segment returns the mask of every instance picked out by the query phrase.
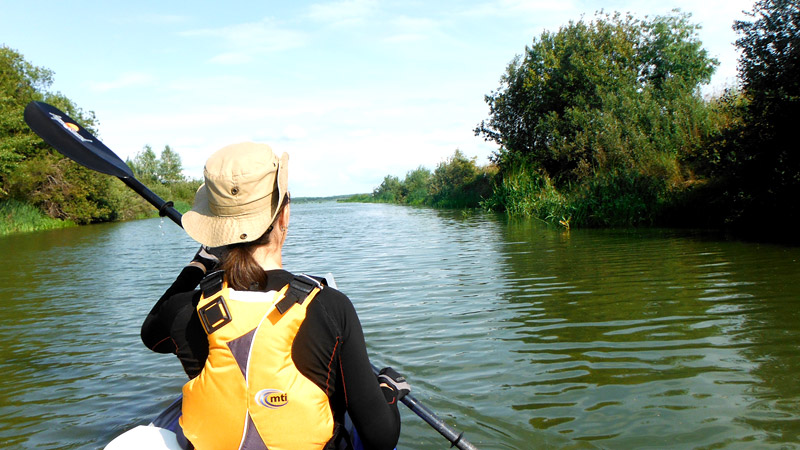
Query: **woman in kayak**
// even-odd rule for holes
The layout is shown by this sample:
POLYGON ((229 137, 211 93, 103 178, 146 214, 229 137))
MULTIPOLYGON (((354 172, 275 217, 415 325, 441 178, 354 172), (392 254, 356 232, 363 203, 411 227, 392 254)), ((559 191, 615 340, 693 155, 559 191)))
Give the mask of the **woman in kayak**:
POLYGON ((192 210, 183 216, 182 222, 187 233, 203 246, 149 313, 142 327, 142 341, 155 352, 176 353, 190 379, 183 389, 183 413, 180 424, 187 439, 198 449, 255 449, 348 448, 351 438, 342 426, 347 411, 365 448, 395 448, 401 425, 396 402, 410 391, 407 382, 391 368, 383 369, 376 379, 367 355, 362 328, 352 303, 345 295, 311 277, 292 274, 282 269, 282 249, 289 228, 288 154, 277 157, 266 144, 243 143, 224 147, 209 158, 204 169, 205 182, 197 192, 192 210))

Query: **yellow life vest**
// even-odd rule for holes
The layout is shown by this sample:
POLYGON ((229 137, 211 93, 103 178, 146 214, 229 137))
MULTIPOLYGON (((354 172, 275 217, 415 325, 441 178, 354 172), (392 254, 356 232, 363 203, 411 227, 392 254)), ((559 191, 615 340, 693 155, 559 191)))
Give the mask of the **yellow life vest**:
POLYGON ((198 450, 263 449, 322 449, 333 436, 334 421, 327 394, 297 370, 291 356, 293 341, 306 316, 306 309, 323 286, 309 277, 299 276, 279 291, 262 292, 236 291, 229 288, 219 275, 218 291, 206 298, 206 288, 196 308, 208 335, 209 353, 202 372, 183 387, 183 414, 180 420, 185 436, 198 450))

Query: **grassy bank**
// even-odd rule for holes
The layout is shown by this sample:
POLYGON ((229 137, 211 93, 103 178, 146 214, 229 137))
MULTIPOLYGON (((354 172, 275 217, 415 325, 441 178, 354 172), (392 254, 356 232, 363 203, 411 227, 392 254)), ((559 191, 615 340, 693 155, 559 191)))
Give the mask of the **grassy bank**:
MULTIPOLYGON (((76 222, 69 220, 63 220, 51 218, 38 207, 15 199, 0 200, 0 236, 12 234, 77 226, 76 222)), ((120 208, 120 213, 115 217, 115 221, 136 220, 158 217, 158 212, 155 208, 133 192, 125 188, 125 207, 120 208)), ((191 200, 183 199, 174 199, 174 208, 183 214, 191 208, 191 200)), ((167 198, 174 198, 171 192, 165 189, 156 189, 167 198)), ((186 190, 188 192, 195 188, 196 182, 191 182, 186 190)))
POLYGON ((69 227, 76 226, 74 222, 55 219, 49 217, 36 207, 13 199, 0 201, 0 236, 11 234, 69 227))

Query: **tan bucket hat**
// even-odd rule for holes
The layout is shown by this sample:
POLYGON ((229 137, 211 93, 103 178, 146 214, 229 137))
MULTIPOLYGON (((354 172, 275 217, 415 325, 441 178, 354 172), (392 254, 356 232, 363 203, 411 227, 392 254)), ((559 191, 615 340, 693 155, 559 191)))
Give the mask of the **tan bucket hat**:
POLYGON ((288 154, 284 153, 279 159, 267 144, 240 143, 227 146, 214 153, 208 160, 204 169, 204 182, 196 193, 192 209, 182 216, 182 224, 188 235, 205 246, 214 247, 254 241, 263 235, 275 219, 288 189, 288 154))

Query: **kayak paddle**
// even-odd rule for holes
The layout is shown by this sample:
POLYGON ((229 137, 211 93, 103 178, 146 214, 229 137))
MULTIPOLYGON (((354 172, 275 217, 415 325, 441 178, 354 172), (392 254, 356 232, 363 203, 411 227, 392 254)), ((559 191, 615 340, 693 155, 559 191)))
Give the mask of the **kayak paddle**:
MULTIPOLYGON (((44 102, 32 101, 24 109, 24 119, 31 129, 46 142, 65 156, 90 169, 117 177, 156 208, 161 216, 170 218, 173 222, 182 227, 180 212, 174 209, 172 202, 166 202, 136 179, 130 167, 98 139, 62 111, 44 102)), ((478 450, 475 446, 463 438, 463 433, 458 433, 410 394, 400 400, 410 409, 450 442, 451 446, 464 450, 478 450)), ((377 375, 378 369, 373 364, 372 369, 377 375)))
POLYGON ((165 202, 144 185, 136 179, 130 167, 105 145, 68 115, 56 108, 43 102, 31 101, 24 110, 24 120, 34 132, 63 155, 88 168, 99 172, 117 177, 155 207, 161 216, 167 216, 180 225, 180 213, 173 208, 172 202, 165 202))

